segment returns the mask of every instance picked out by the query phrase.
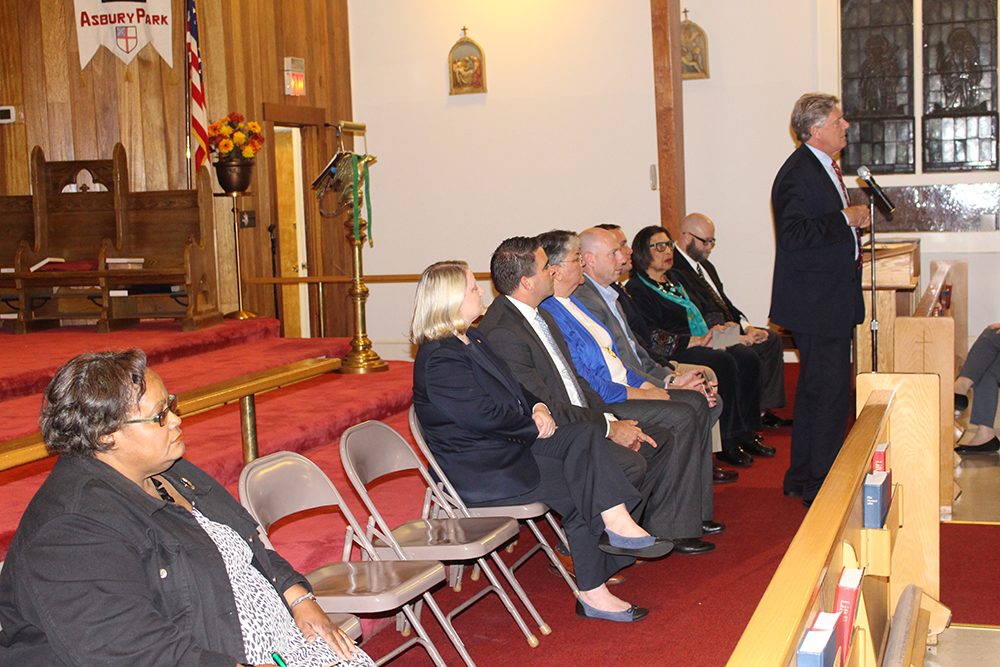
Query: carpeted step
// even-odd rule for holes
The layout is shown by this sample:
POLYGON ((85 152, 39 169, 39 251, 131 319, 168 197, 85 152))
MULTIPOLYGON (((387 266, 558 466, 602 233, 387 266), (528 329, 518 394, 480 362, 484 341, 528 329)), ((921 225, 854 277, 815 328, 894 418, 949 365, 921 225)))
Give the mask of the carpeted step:
POLYGON ((142 323, 138 328, 97 335, 92 326, 74 326, 15 336, 8 330, 0 330, 0 401, 42 392, 57 370, 69 359, 83 351, 97 351, 138 347, 145 350, 151 366, 190 356, 279 336, 280 324, 277 320, 268 318, 254 318, 246 320, 226 320, 223 324, 192 332, 182 332, 179 324, 159 321, 142 323))
MULTIPOLYGON (((150 366, 163 378, 169 392, 174 394, 312 357, 342 358, 350 349, 350 340, 346 338, 285 339, 281 338, 267 338, 234 347, 212 350, 166 362, 151 362, 150 366)), ((22 436, 37 431, 37 420, 42 398, 41 391, 32 394, 0 402, 0 441, 22 436)), ((0 485, 3 478, 0 472, 0 485)))

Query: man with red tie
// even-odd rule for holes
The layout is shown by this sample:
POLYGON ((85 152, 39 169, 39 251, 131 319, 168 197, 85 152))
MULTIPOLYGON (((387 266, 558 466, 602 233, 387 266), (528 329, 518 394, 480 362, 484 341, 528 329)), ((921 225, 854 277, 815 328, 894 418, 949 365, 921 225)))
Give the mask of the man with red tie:
POLYGON ((784 163, 774 181, 771 194, 776 240, 776 249, 770 315, 771 321, 792 331, 800 358, 800 371, 796 393, 790 464, 782 487, 786 496, 802 497, 804 505, 810 506, 843 443, 850 406, 851 368, 851 343, 854 326, 865 320, 861 287, 860 230, 871 225, 867 207, 851 205, 839 167, 834 158, 846 145, 847 123, 835 96, 812 92, 799 98, 792 111, 791 124, 801 144, 784 163))

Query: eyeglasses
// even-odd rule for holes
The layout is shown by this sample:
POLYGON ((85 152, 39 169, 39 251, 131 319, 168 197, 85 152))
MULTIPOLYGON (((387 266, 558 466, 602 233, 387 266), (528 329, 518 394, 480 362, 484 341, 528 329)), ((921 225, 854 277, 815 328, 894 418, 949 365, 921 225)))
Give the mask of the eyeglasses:
POLYGON ((170 412, 177 414, 178 404, 178 399, 176 395, 168 395, 168 404, 162 411, 153 417, 134 419, 125 421, 126 424, 141 423, 149 423, 156 422, 162 428, 166 423, 170 412))
POLYGON ((649 244, 648 248, 655 248, 657 251, 662 252, 669 248, 673 249, 675 245, 674 241, 663 241, 655 243, 649 244))
POLYGON ((715 238, 709 239, 705 239, 698 236, 690 232, 687 233, 697 240, 707 245, 714 247, 717 242, 715 238))
POLYGON ((575 259, 573 259, 568 257, 558 264, 558 266, 562 266, 569 265, 571 266, 576 264, 583 265, 584 259, 582 253, 575 259))

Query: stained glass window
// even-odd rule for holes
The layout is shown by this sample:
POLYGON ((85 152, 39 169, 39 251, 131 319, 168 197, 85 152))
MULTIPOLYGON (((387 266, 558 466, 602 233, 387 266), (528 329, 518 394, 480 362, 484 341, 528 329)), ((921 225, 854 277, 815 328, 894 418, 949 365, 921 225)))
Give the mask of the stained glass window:
POLYGON ((923 0, 924 65, 923 142, 923 170, 930 172, 997 169, 997 146, 998 126, 997 103, 997 2, 985 0, 923 0))
POLYGON ((915 169, 915 130, 913 94, 913 15, 912 0, 843 0, 841 8, 842 74, 842 101, 845 118, 852 124, 848 131, 848 143, 841 156, 844 172, 855 172, 859 166, 866 165, 874 173, 913 173, 915 169))

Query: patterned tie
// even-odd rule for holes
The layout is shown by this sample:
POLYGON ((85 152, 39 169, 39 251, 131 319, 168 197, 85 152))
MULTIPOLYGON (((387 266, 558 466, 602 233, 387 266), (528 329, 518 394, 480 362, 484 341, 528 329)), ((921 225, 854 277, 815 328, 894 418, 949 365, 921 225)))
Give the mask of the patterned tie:
POLYGON ((584 398, 582 390, 575 376, 558 346, 547 324, 540 313, 536 312, 535 319, 539 326, 548 344, 549 349, 561 375, 564 379, 568 379, 567 386, 567 390, 570 395, 571 402, 578 407, 588 407, 586 399, 584 398))
MULTIPOLYGON (((842 173, 840 168, 836 161, 832 161, 832 166, 838 180, 845 201, 850 207, 850 198, 844 182, 842 178, 842 173)), ((862 234, 860 228, 854 228, 856 240, 857 260, 857 268, 860 270, 862 266, 862 260, 863 256, 861 238, 862 234)))

